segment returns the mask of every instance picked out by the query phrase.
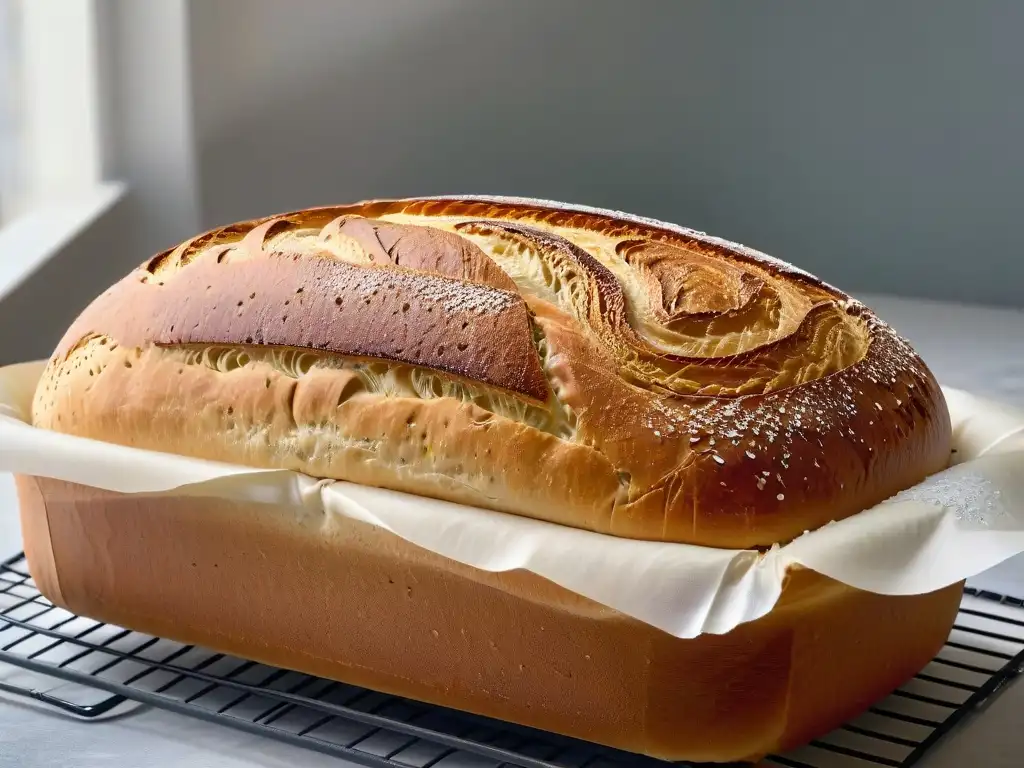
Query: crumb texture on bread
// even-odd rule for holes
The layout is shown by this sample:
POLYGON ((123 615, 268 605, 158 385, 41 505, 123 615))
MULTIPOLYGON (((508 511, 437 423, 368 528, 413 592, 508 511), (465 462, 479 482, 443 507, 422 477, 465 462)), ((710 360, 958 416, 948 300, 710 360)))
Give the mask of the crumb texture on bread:
POLYGON ((62 338, 37 389, 32 419, 40 427, 127 445, 261 467, 284 468, 460 502, 621 536, 726 547, 766 547, 877 503, 947 465, 951 430, 943 397, 932 375, 910 346, 862 304, 814 277, 745 247, 682 228, 618 213, 525 200, 447 198, 374 202, 301 211, 213 230, 149 260, 92 302, 62 338))

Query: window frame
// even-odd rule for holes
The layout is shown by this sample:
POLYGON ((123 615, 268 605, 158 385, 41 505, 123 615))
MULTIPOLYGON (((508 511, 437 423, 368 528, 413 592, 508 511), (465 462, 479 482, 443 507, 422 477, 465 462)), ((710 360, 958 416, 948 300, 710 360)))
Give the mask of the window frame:
POLYGON ((2 185, 0 189, 0 300, 11 293, 30 275, 83 231, 111 210, 124 193, 125 185, 104 180, 102 149, 101 52, 98 42, 97 0, 9 0, 3 5, 6 50, 14 54, 0 65, 10 87, 5 105, 11 113, 4 124, 7 131, 2 185))

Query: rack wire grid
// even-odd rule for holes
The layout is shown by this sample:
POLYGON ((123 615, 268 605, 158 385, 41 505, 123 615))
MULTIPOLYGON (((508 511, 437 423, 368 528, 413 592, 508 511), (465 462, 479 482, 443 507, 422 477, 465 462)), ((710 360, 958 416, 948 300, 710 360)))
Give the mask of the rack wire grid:
MULTIPOLYGON (((347 759, 374 768, 663 768, 667 763, 579 741, 260 664, 79 617, 50 603, 33 584, 23 554, 0 563, 0 661, 12 666, 0 670, 0 692, 26 696, 82 718, 101 719, 136 703, 158 707, 347 759)), ((1024 663, 1024 601, 967 588, 951 636, 935 660, 899 690, 841 728, 793 752, 766 758, 762 765, 789 768, 907 768, 918 762, 945 734, 1019 673, 1024 663)))

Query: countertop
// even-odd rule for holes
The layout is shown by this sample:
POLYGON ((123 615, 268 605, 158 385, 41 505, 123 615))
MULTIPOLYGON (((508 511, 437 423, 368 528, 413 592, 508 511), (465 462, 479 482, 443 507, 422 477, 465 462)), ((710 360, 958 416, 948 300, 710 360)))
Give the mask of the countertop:
MULTIPOLYGON (((141 707, 115 719, 87 724, 20 700, 0 698, 0 768, 97 768, 115 765, 208 768, 292 768, 297 765, 312 768, 338 768, 344 761, 170 713, 141 707)), ((961 388, 1024 408, 1024 311, 984 308, 874 296, 863 299, 912 343, 945 385, 961 388)), ((1018 683, 1009 685, 1000 696, 958 730, 920 764, 921 768, 1016 768, 1024 762, 1024 733, 1019 725, 1024 708, 1024 685, 1018 683)), ((13 484, 9 475, 0 475, 0 557, 20 551, 20 541, 13 484)), ((1006 593, 1024 595, 1024 563, 1011 561, 980 578, 977 584, 1006 593)), ((16 672, 0 667, 0 680, 16 672)))

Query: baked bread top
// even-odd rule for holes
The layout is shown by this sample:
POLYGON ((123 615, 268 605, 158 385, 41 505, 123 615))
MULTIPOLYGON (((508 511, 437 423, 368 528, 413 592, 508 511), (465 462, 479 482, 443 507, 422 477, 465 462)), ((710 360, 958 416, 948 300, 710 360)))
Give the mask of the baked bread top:
POLYGON ((212 230, 149 260, 92 302, 62 338, 38 387, 32 418, 41 427, 115 443, 381 486, 628 537, 738 548, 768 546, 865 509, 948 465, 950 420, 936 380, 910 346, 862 304, 803 271, 742 246, 680 227, 619 213, 533 200, 464 197, 371 202, 301 211, 212 230))

